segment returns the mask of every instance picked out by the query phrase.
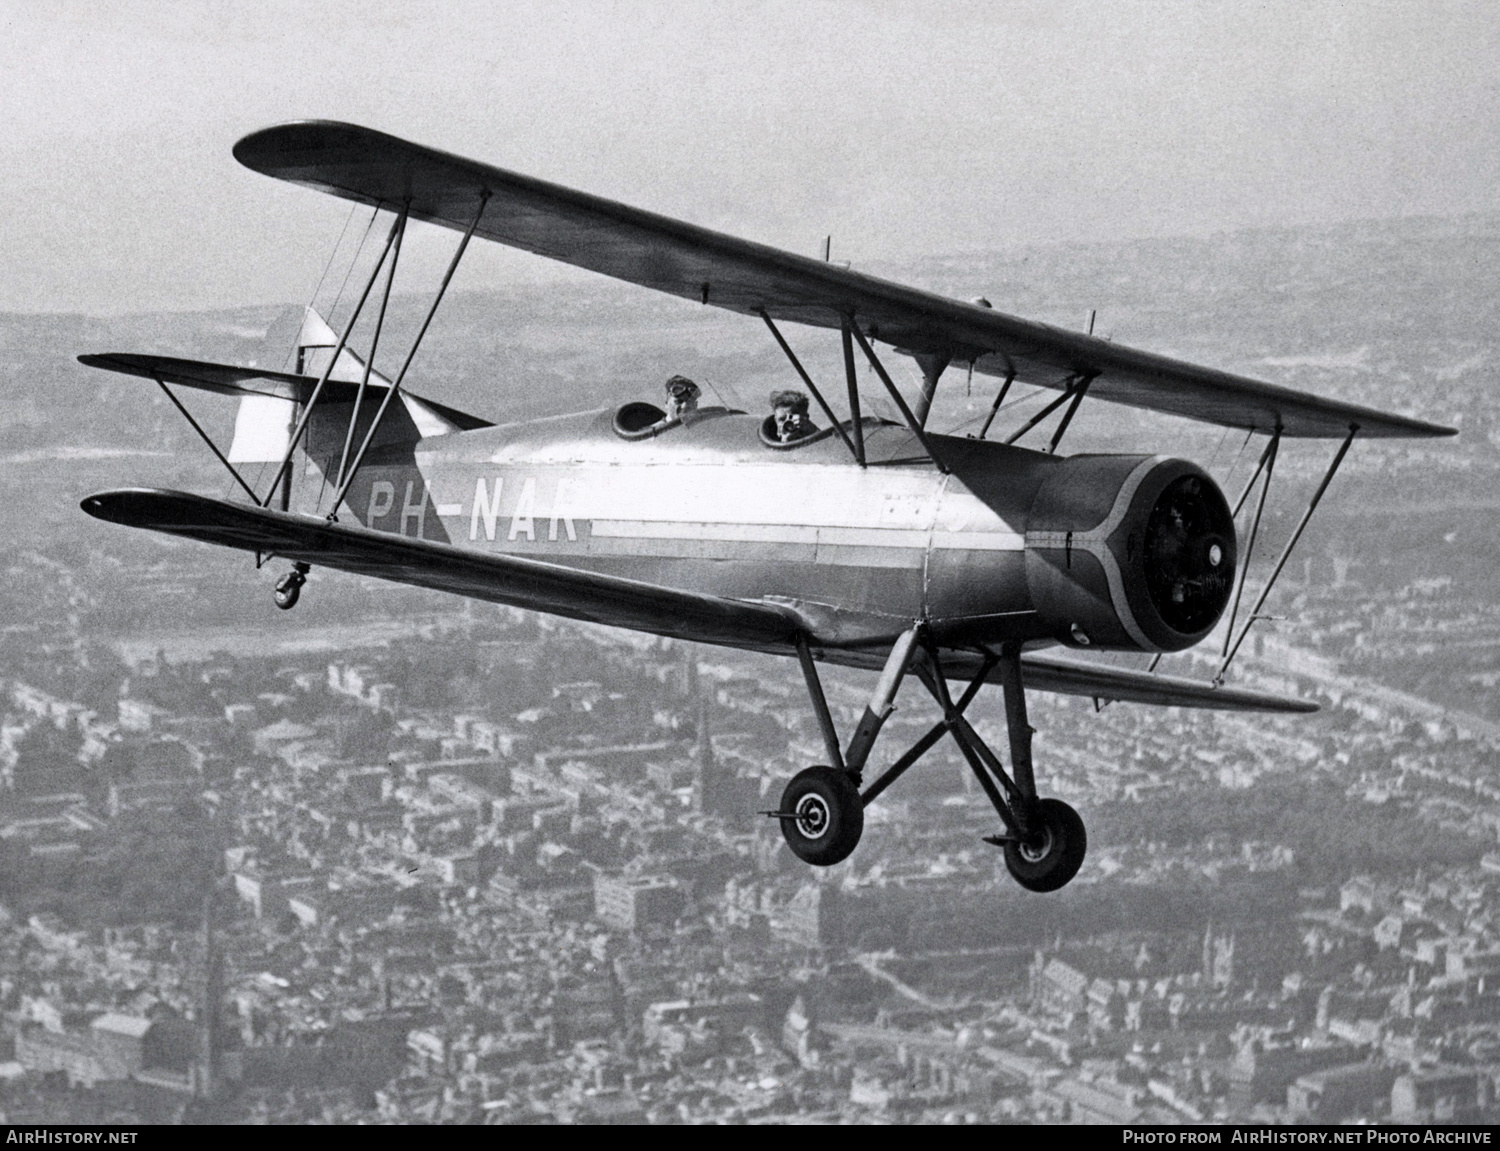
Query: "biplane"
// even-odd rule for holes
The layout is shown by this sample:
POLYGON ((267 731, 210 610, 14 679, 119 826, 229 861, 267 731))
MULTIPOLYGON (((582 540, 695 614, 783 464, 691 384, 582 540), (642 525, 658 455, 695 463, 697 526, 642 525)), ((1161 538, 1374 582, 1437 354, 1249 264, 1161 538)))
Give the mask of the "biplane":
POLYGON ((943 738, 952 737, 999 817, 996 844, 1016 881, 1035 892, 1059 889, 1077 873, 1087 850, 1085 825, 1069 804, 1037 793, 1026 691, 1193 708, 1309 713, 1316 705, 1225 683, 1225 674, 1355 438, 1451 436, 1453 429, 1273 385, 908 287, 823 260, 793 254, 341 122, 297 122, 261 130, 237 142, 233 155, 250 170, 352 201, 390 219, 378 260, 340 332, 309 312, 291 373, 122 352, 80 356, 82 363, 156 381, 193 425, 238 484, 232 500, 168 490, 114 489, 82 500, 90 516, 291 562, 274 592, 280 608, 293 607, 312 564, 662 636, 789 656, 799 663, 827 759, 794 775, 773 812, 791 850, 809 864, 832 866, 855 851, 867 807, 943 738), (475 236, 742 315, 762 324, 822 417, 788 440, 765 418, 723 406, 668 412, 643 401, 583 414, 498 425, 409 391, 408 372, 463 253, 475 236), (1153 454, 1060 454, 1067 428, 1084 401, 1110 401, 1262 436, 1255 472, 1232 504, 1202 466, 1153 454), (1336 440, 1331 462, 1248 612, 1240 601, 1281 443, 1292 437, 1336 440), (407 225, 417 219, 461 236, 416 334, 392 378, 373 369, 407 225), (950 366, 999 381, 984 426, 974 435, 939 434, 927 425, 934 395, 950 366), (871 753, 908 675, 936 700, 942 719, 868 782, 871 753), (869 700, 847 740, 840 739, 820 681, 820 662, 878 672, 869 700), (843 353, 843 395, 820 388, 781 331, 787 323, 836 333, 843 353), (179 401, 173 384, 239 399, 233 442, 223 451, 179 401), (1203 642, 1229 613, 1217 676, 1203 681, 1157 672, 1156 659, 1203 642), (982 685, 1000 685, 1008 734, 1008 765, 965 718, 982 685), (1002 439, 989 436, 1004 399, 1019 382, 1057 393, 1037 414, 1002 439), (856 364, 865 361, 900 419, 879 417, 863 407, 856 364), (913 359, 922 381, 898 388, 877 347, 913 359), (1080 658, 1079 651, 1153 653, 1151 667, 1131 668, 1080 658), (351 332, 373 311, 364 355, 355 353, 351 332), (272 465, 269 485, 251 484, 243 470, 249 464, 272 465), (1043 447, 1017 442, 1052 427, 1043 447), (1244 548, 1235 524, 1250 519, 1244 548))

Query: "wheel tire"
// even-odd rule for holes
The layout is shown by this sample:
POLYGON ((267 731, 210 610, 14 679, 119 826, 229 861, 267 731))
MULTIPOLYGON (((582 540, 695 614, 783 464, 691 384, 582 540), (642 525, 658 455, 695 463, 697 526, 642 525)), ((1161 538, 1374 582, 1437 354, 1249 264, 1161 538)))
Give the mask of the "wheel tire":
POLYGON ((1005 861, 1010 872, 1020 885, 1034 892, 1051 892, 1062 888, 1078 873, 1085 856, 1088 841, 1083 820, 1069 805, 1055 798, 1039 800, 1035 812, 1042 825, 1036 842, 1032 844, 1010 842, 1005 845, 1005 861))
POLYGON ((297 604, 304 579, 300 574, 294 572, 282 577, 275 586, 274 599, 277 607, 283 610, 290 610, 297 604))
POLYGON ((814 766, 801 771, 789 783, 782 794, 780 812, 797 813, 797 818, 782 818, 780 822, 783 834, 792 852, 804 862, 818 866, 831 866, 844 860, 853 852, 861 837, 863 829, 863 805, 857 788, 847 775, 825 766, 814 766))

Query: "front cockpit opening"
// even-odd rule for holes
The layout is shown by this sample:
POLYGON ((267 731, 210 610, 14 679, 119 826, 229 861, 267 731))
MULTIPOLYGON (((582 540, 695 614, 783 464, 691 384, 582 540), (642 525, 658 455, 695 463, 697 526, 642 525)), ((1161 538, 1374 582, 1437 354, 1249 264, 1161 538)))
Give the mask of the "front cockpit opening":
POLYGON ((615 432, 628 439, 647 438, 656 434, 663 429, 667 421, 665 412, 654 404, 642 401, 635 401, 623 405, 616 411, 613 422, 615 432))
POLYGON ((614 419, 614 431, 626 439, 646 439, 681 424, 698 410, 701 390, 695 382, 683 375, 673 375, 665 383, 665 410, 649 402, 639 401, 623 405, 617 412, 614 419))

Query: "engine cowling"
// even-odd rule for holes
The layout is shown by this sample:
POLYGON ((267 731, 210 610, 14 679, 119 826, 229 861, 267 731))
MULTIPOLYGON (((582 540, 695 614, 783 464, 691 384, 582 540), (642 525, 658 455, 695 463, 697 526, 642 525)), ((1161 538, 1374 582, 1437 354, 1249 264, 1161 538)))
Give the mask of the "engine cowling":
POLYGON ((1237 545, 1233 519, 1222 492, 1207 473, 1189 461, 1160 457, 1080 454, 1060 462, 1040 488, 1028 516, 1026 538, 1026 579, 1033 603, 1048 633, 1068 646, 1175 652, 1191 646, 1210 634, 1230 600, 1236 567, 1237 545))

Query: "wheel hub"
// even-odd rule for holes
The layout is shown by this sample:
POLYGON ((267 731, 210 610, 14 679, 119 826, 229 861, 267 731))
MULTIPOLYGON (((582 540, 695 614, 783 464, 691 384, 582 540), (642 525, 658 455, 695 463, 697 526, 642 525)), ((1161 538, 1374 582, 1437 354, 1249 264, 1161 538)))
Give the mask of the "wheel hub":
POLYGON ((820 839, 827 832, 831 822, 829 808, 823 797, 815 794, 809 794, 802 797, 796 806, 795 811, 798 829, 805 838, 812 840, 820 839))
POLYGON ((1036 836, 1029 841, 1024 841, 1017 844, 1017 849, 1022 858, 1027 862, 1033 864, 1039 863, 1046 859, 1053 849, 1054 843, 1054 837, 1051 827, 1044 826, 1036 836))

